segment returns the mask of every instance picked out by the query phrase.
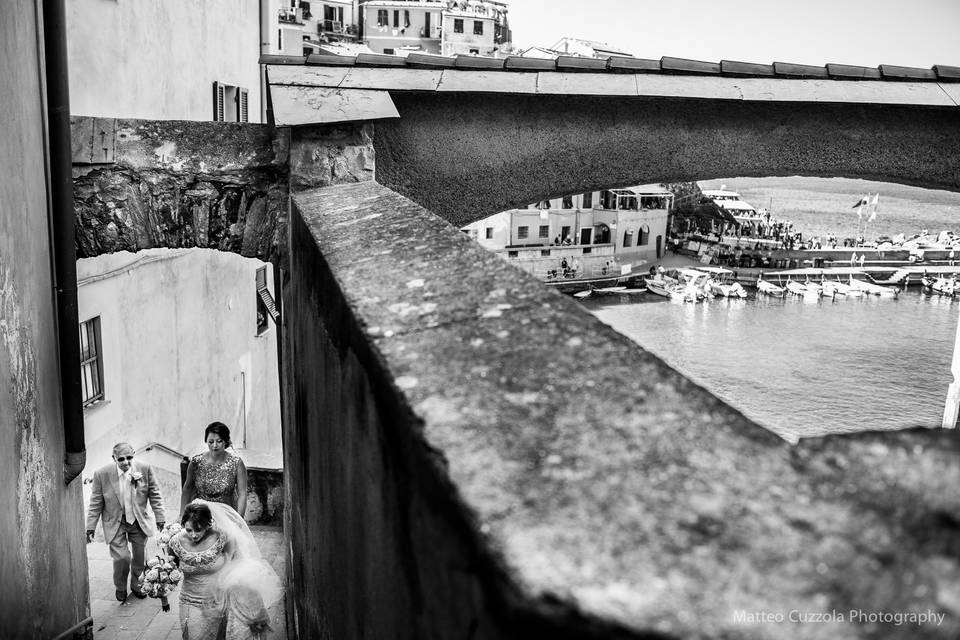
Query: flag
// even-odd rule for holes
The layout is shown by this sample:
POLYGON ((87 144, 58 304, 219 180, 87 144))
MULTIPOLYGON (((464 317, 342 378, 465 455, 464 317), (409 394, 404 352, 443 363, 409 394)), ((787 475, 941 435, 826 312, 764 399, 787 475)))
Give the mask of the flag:
POLYGON ((868 218, 868 222, 873 222, 876 218, 877 210, 876 212, 879 197, 879 193, 875 194, 870 200, 870 205, 872 210, 868 218))
POLYGON ((860 198, 860 200, 851 208, 858 208, 863 206, 867 206, 870 202, 870 197, 866 195, 860 198))

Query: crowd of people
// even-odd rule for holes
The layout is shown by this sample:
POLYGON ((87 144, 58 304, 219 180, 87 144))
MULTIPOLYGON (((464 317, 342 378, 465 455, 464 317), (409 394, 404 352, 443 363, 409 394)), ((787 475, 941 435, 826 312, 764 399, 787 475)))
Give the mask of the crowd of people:
MULTIPOLYGON (((255 639, 261 637, 270 627, 268 607, 282 596, 282 588, 275 572, 261 557, 257 544, 245 521, 247 487, 244 461, 232 451, 229 428, 220 421, 206 426, 203 436, 208 450, 190 459, 181 495, 180 529, 170 537, 167 547, 183 579, 179 589, 179 618, 183 640, 255 639)), ((122 442, 114 445, 111 463, 95 471, 86 524, 87 543, 92 542, 99 521, 111 556, 116 600, 126 602, 129 592, 138 599, 147 597, 144 588, 145 550, 147 539, 165 528, 167 515, 153 468, 135 460, 135 450, 129 443, 122 442)))

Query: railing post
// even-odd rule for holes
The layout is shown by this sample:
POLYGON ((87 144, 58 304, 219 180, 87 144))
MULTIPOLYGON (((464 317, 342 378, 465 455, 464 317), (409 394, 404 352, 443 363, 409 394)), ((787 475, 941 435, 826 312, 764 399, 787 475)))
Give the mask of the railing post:
POLYGON ((951 370, 954 379, 948 387, 942 425, 943 428, 955 428, 960 410, 960 320, 958 320, 957 332, 955 340, 951 370))

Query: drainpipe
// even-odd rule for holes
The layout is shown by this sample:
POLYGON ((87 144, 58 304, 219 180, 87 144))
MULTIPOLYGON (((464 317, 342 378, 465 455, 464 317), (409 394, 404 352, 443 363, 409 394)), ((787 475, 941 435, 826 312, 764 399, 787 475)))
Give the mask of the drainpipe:
POLYGON ((64 481, 67 485, 82 472, 86 461, 80 373, 80 357, 72 171, 72 162, 65 5, 64 0, 43 0, 43 26, 48 118, 50 189, 55 291, 58 329, 58 343, 62 409, 65 445, 64 481))

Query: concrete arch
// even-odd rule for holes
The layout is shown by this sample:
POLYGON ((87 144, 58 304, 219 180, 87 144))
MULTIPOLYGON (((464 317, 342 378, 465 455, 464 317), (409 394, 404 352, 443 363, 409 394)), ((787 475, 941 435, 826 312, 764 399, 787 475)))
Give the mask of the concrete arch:
POLYGON ((393 93, 400 119, 377 123, 374 143, 377 154, 376 180, 414 200, 459 226, 513 206, 576 191, 643 183, 731 177, 800 176, 861 178, 956 191, 960 190, 960 113, 957 109, 908 105, 754 102, 722 100, 568 96, 525 96, 498 94, 393 93))

